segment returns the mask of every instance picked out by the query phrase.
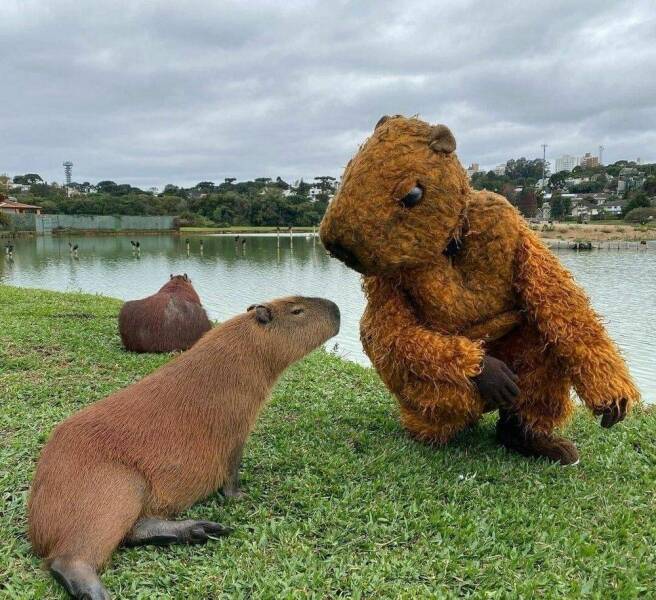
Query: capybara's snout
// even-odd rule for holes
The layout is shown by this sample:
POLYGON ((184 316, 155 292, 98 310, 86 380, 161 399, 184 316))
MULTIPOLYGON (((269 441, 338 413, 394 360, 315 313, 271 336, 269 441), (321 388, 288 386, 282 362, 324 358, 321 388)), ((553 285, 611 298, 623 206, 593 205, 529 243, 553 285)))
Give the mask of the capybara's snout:
POLYGON ((307 298, 308 302, 315 305, 316 314, 317 314, 319 318, 325 319, 332 328, 332 334, 329 336, 332 337, 339 332, 341 317, 338 305, 332 301, 324 298, 320 298, 307 298))

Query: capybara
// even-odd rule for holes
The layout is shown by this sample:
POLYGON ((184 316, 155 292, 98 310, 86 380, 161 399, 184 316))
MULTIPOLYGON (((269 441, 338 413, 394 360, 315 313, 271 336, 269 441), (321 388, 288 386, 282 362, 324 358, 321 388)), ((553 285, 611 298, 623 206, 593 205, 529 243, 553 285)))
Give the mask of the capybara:
POLYGON ((240 495, 238 473, 243 447, 261 409, 279 375, 290 365, 339 332, 339 308, 332 302, 321 298, 289 297, 258 305, 216 327, 190 349, 145 378, 76 413, 56 427, 42 453, 37 466, 28 507, 29 534, 34 552, 44 558, 53 575, 73 597, 100 600, 109 597, 96 573, 121 543, 126 545, 188 543, 203 543, 211 536, 227 534, 228 529, 214 522, 189 520, 176 521, 168 519, 221 488, 225 496, 240 495))
POLYGON ((125 302, 119 314, 119 330, 124 347, 129 351, 140 352, 166 352, 189 349, 206 332, 210 330, 212 326, 187 273, 180 275, 171 275, 169 281, 155 294, 143 299, 125 302))

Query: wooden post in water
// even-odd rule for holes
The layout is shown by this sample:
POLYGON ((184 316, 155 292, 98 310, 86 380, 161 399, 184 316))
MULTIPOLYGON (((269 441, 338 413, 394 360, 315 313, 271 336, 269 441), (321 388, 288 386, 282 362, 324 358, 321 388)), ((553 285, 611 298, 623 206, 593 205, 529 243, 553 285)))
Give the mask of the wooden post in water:
POLYGON ((289 226, 289 231, 290 245, 290 249, 293 249, 293 227, 291 226, 289 226))

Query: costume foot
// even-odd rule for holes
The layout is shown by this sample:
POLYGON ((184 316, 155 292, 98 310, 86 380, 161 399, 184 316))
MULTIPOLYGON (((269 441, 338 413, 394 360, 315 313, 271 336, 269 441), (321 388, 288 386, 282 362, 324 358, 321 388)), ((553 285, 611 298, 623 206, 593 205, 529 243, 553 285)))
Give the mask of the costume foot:
POLYGON ((147 517, 138 521, 123 542, 124 546, 152 545, 189 544, 203 544, 213 537, 225 536, 231 533, 232 529, 211 521, 198 521, 192 520, 176 521, 147 517))
POLYGON ((500 411, 500 417, 496 428, 497 438, 502 445, 525 456, 538 457, 545 457, 562 465, 576 465, 579 461, 579 454, 575 445, 567 439, 529 430, 524 427, 517 415, 500 411))
POLYGON ((80 600, 110 600, 110 596, 102 584, 100 579, 94 568, 84 561, 77 559, 69 559, 60 557, 53 560, 50 565, 50 569, 54 578, 64 587, 71 597, 80 600))

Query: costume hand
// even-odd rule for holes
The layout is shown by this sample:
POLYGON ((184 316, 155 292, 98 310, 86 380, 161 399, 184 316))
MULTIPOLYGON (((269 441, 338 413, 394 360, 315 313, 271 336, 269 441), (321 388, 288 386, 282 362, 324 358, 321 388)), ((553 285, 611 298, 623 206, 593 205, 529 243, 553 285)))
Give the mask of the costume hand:
POLYGON ((518 378, 504 362, 491 356, 487 355, 483 358, 482 369, 480 374, 472 378, 472 380, 481 396, 485 401, 489 402, 498 407, 508 407, 513 405, 514 401, 519 394, 520 390, 517 385, 518 378))
POLYGON ((606 409, 594 411, 596 415, 603 415, 600 423, 602 427, 609 428, 613 426, 624 419, 627 413, 628 402, 626 398, 621 398, 606 409))

